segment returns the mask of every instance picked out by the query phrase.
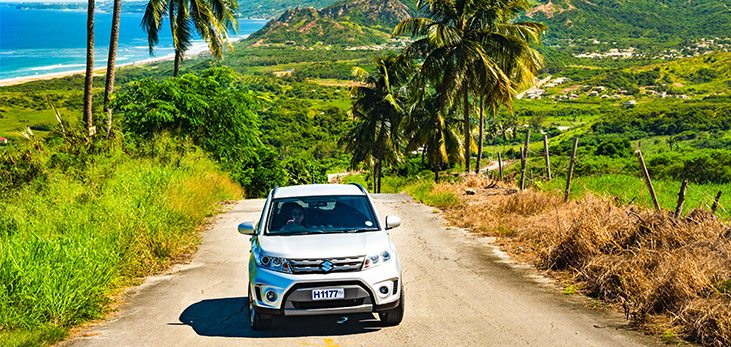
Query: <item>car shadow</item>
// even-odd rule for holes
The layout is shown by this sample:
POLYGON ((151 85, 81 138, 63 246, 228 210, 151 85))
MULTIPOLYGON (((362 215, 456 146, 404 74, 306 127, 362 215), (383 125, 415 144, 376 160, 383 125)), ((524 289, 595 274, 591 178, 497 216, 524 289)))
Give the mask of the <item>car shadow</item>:
MULTIPOLYGON (((248 316, 247 297, 233 297, 202 300, 187 307, 181 314, 179 318, 181 323, 191 326, 198 335, 205 336, 232 337, 290 337, 313 336, 325 336, 359 334, 381 330, 380 321, 371 313, 344 315, 308 316, 298 317, 274 317, 271 328, 265 331, 255 331, 250 328, 248 322, 248 316)), ((167 325, 176 325, 181 324, 176 322, 167 325)))

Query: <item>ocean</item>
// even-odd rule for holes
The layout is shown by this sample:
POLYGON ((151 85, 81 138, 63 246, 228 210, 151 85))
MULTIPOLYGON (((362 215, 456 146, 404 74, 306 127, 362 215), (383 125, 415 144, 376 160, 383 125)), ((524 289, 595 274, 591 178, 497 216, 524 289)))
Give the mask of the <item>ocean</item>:
MULTIPOLYGON (((27 9, 16 9, 16 3, 0 3, 0 83, 5 80, 84 70, 86 58, 86 11, 27 9)), ((121 13, 120 18, 120 29, 117 53, 116 66, 154 59, 168 58, 173 56, 172 37, 167 23, 163 23, 158 45, 154 48, 154 56, 149 54, 147 36, 140 26, 143 13, 121 13)), ((106 67, 110 36, 112 13, 95 12, 95 69, 106 67)), ((267 23, 263 20, 239 19, 239 33, 228 32, 232 41, 243 38, 261 28, 267 23)), ((187 56, 207 50, 207 44, 197 36, 187 56)))

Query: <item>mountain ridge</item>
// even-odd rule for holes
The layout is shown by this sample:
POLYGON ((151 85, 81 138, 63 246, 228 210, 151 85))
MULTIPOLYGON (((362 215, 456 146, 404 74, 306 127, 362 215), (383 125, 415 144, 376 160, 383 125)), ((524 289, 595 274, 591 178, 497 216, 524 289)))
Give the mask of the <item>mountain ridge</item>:
POLYGON ((332 45, 357 46, 383 43, 390 38, 391 29, 402 20, 410 17, 413 12, 410 7, 397 0, 350 0, 333 3, 320 11, 312 7, 289 9, 276 19, 269 21, 263 28, 249 36, 247 40, 256 44, 286 44, 313 45, 319 43, 332 45))

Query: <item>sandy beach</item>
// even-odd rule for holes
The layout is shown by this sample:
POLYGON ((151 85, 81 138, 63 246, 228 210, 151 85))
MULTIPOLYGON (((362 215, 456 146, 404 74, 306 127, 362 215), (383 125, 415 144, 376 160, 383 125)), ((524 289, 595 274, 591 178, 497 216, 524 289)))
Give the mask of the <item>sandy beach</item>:
MULTIPOLYGON (((76 70, 43 74, 5 79, 0 80, 0 87, 6 86, 17 85, 33 81, 46 80, 86 73, 84 69, 78 69, 76 70)), ((127 66, 147 64, 165 61, 170 61, 174 59, 174 54, 170 54, 162 57, 154 57, 138 61, 121 64, 116 64, 116 68, 127 66)), ((186 59, 190 59, 201 54, 208 52, 208 47, 206 43, 202 45, 195 45, 186 52, 186 59)), ((98 64, 98 67, 95 67, 94 72, 94 76, 103 76, 106 72, 106 64, 98 64)), ((244 39, 249 35, 243 36, 230 41, 232 44, 244 39)))

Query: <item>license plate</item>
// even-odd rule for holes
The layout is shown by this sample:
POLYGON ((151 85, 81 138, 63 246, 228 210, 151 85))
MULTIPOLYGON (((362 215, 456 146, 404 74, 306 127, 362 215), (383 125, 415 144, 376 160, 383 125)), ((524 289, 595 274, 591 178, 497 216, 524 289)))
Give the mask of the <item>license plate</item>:
POLYGON ((333 288, 329 289, 312 289, 312 300, 323 300, 344 299, 345 297, 344 288, 333 288))

